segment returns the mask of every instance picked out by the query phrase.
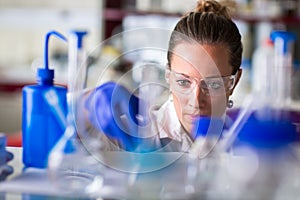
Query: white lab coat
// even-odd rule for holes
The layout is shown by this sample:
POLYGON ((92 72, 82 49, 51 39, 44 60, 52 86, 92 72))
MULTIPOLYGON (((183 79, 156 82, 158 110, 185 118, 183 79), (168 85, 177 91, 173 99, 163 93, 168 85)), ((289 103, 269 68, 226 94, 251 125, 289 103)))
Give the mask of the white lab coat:
POLYGON ((157 137, 155 146, 158 148, 160 147, 162 151, 178 151, 187 152, 191 146, 193 142, 192 138, 189 135, 183 128, 177 116, 173 102, 171 96, 162 106, 158 108, 154 108, 151 113, 152 115, 152 132, 156 133, 157 137))

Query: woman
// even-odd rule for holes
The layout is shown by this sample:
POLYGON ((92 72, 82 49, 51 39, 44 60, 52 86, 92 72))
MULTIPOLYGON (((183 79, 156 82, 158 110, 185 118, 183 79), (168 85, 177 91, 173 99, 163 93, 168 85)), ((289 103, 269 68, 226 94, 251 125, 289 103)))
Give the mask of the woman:
MULTIPOLYGON (((229 98, 238 82, 242 72, 240 68, 242 56, 242 49, 241 36, 237 27, 230 17, 227 8, 215 1, 199 1, 197 7, 194 11, 187 13, 177 24, 170 39, 168 55, 168 67, 166 71, 166 78, 170 86, 171 95, 169 100, 157 111, 155 115, 157 119, 157 131, 160 135, 160 138, 170 138, 180 143, 175 149, 186 151, 193 141, 192 133, 194 120, 200 116, 212 116, 225 118, 226 106, 231 108, 233 103, 229 98), (178 120, 173 117, 177 116, 178 120)), ((174 150, 174 146, 170 149, 174 150)))
POLYGON ((90 105, 96 105, 95 108, 105 108, 110 107, 106 113, 103 109, 97 110, 92 118, 92 122, 96 127, 104 132, 109 138, 114 139, 119 143, 118 145, 129 151, 137 151, 136 145, 146 141, 146 146, 152 146, 156 150, 162 148, 169 151, 187 151, 194 139, 192 135, 194 123, 194 119, 204 116, 223 118, 225 122, 226 106, 232 107, 232 102, 229 98, 238 82, 242 72, 240 68, 242 56, 242 49, 241 36, 237 27, 232 20, 226 7, 215 1, 199 1, 195 10, 188 13, 179 20, 172 33, 170 38, 167 58, 168 62, 165 77, 170 86, 171 97, 159 108, 152 112, 151 136, 146 139, 140 139, 133 135, 129 135, 138 130, 137 121, 134 114, 138 114, 137 109, 138 99, 121 86, 112 83, 106 84, 97 88, 88 102, 89 110, 93 109, 90 105), (127 115, 126 123, 121 117, 120 102, 127 98, 127 110, 122 114, 127 115))

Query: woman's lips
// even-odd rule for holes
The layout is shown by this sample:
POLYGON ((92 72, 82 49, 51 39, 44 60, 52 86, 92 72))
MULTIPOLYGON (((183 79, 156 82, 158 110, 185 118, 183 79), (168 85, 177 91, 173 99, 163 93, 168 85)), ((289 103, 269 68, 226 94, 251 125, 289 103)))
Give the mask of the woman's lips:
POLYGON ((195 113, 197 114, 191 113, 186 113, 185 115, 184 113, 184 118, 192 123, 193 123, 193 122, 195 119, 200 117, 201 116, 208 116, 207 113, 195 113))
POLYGON ((199 114, 186 114, 184 115, 186 119, 186 120, 190 122, 191 124, 195 119, 195 118, 199 117, 199 114))

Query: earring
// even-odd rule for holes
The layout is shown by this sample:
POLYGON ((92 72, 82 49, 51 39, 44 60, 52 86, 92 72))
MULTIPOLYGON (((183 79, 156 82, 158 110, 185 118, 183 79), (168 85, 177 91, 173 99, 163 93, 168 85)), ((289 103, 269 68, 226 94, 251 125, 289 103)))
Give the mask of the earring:
POLYGON ((227 103, 227 107, 230 108, 232 108, 234 103, 232 100, 229 100, 227 103))

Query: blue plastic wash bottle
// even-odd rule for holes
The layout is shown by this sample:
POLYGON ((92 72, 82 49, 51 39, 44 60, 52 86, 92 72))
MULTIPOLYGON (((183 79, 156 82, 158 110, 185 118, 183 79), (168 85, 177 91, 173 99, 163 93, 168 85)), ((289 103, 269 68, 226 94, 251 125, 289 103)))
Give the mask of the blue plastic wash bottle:
POLYGON ((44 54, 45 64, 44 68, 39 68, 37 71, 37 84, 25 86, 23 90, 22 125, 23 147, 23 162, 26 167, 30 167, 43 168, 47 167, 48 154, 52 148, 63 134, 65 129, 65 125, 67 109, 67 101, 66 97, 67 89, 61 86, 57 86, 53 84, 54 76, 54 70, 48 68, 48 44, 50 36, 54 35, 61 39, 66 41, 66 38, 62 35, 55 31, 51 31, 47 33, 45 41, 45 52, 44 54))

